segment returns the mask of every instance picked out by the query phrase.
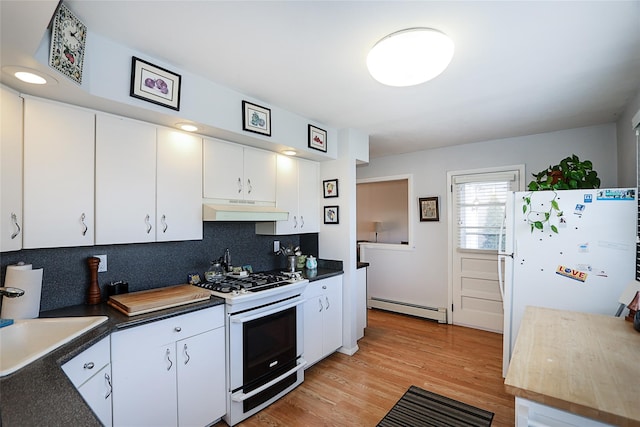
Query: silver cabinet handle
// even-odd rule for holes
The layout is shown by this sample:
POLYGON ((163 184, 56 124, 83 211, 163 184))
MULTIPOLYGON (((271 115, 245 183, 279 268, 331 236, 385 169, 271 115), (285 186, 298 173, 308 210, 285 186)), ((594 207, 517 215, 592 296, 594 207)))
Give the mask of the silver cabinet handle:
POLYGON ((319 312, 322 312, 324 307, 323 307, 321 299, 317 300, 319 301, 319 312))
POLYGON ((239 176, 237 184, 238 188, 238 193, 241 193, 243 188, 243 186, 241 178, 239 176))
POLYGON ((187 345, 185 342, 184 346, 183 351, 186 358, 184 362, 185 366, 190 360, 190 357, 187 350, 187 345))
POLYGON ((149 234, 151 232, 152 228, 152 226, 150 222, 150 216, 148 213, 145 218, 145 223, 147 227, 147 229, 146 233, 149 234))
POLYGON ((181 332, 181 327, 178 326, 174 328, 174 331, 177 332, 181 332))
POLYGON ((163 233, 167 233, 166 232, 168 228, 168 224, 166 222, 166 216, 164 215, 162 215, 161 220, 161 222, 163 226, 163 233))
POLYGON ((294 228, 297 228, 298 225, 297 216, 295 216, 293 217, 294 221, 294 228))
POLYGON ((170 350, 171 349, 167 348, 166 353, 166 358, 169 364, 168 363, 167 371, 169 371, 172 367, 173 363, 170 358, 170 350))
POLYGON ((16 238, 19 234, 21 231, 21 229, 18 223, 16 214, 12 212, 11 215, 11 220, 16 230, 10 237, 12 240, 16 238))
POLYGON ((107 390, 105 397, 105 399, 108 399, 112 392, 112 387, 111 380, 109 374, 105 373, 105 383, 107 390))
POLYGON ((250 179, 247 179, 247 182, 248 194, 251 194, 252 190, 252 187, 250 179))
POLYGON ((89 369, 89 370, 93 369, 95 365, 94 364, 93 362, 87 362, 89 363, 85 363, 83 367, 85 369, 89 369))
POLYGON ((303 228, 304 226, 304 219, 302 215, 300 217, 300 221, 301 223, 300 228, 303 228))
POLYGON ((86 217, 85 213, 82 213, 80 218, 81 224, 82 222, 83 228, 82 235, 85 236, 88 230, 88 227, 85 222, 86 217))
POLYGON ((329 301, 328 296, 325 296, 326 302, 326 309, 327 311, 330 307, 330 305, 329 301))

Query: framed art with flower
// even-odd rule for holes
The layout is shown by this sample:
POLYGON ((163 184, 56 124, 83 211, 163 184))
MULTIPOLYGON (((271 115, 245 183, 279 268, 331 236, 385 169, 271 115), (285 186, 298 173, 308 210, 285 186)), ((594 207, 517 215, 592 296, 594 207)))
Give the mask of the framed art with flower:
POLYGON ((134 97, 172 109, 180 111, 180 96, 181 76, 170 71, 152 64, 134 56, 132 62, 130 96, 134 97))
POLYGON ((324 180, 323 183, 323 197, 326 198, 338 197, 338 179, 332 179, 330 180, 324 180))
POLYGON ((324 206, 324 224, 339 224, 339 206, 324 206))

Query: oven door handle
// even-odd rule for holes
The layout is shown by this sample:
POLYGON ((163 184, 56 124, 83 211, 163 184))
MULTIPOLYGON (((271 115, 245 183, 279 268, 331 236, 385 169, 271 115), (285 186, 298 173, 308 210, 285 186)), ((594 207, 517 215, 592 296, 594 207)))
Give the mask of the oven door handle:
POLYGON ((236 392, 231 395, 231 399, 235 402, 241 402, 252 397, 277 383, 283 379, 305 367, 307 365, 307 361, 303 359, 299 359, 297 362, 297 366, 291 369, 280 376, 257 388, 248 393, 243 393, 241 390, 236 392))
POLYGON ((240 316, 234 317, 232 314, 230 319, 232 323, 243 323, 247 322, 267 316, 280 312, 299 305, 303 303, 303 300, 296 300, 296 301, 286 305, 278 307, 268 311, 255 314, 244 317, 240 316))

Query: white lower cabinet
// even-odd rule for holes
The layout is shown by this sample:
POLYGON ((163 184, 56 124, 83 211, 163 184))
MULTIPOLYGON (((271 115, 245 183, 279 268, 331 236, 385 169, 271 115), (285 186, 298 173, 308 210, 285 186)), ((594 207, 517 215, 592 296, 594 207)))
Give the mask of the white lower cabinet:
POLYGON ((342 275, 310 282, 302 295, 305 300, 304 309, 304 357, 309 366, 329 355, 342 346, 342 332, 343 328, 342 307, 342 275))
POLYGON ((112 426, 112 392, 110 356, 110 340, 108 336, 102 340, 64 364, 62 368, 88 405, 93 411, 102 424, 106 426, 112 426))
POLYGON ((112 333, 113 411, 113 423, 117 426, 201 426, 210 425, 226 413, 225 392, 225 362, 224 307, 218 306, 112 333))
POLYGON ((613 427, 613 425, 578 415, 529 400, 524 398, 515 397, 515 423, 516 427, 574 427, 578 426, 583 427, 613 427))

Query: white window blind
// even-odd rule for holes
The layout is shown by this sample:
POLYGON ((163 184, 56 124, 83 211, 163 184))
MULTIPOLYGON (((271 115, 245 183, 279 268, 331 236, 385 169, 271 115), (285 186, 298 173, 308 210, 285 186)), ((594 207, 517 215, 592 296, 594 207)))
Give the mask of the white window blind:
POLYGON ((457 220, 457 235, 458 248, 466 249, 497 250, 500 227, 504 216, 506 199, 508 192, 517 190, 518 180, 518 172, 505 172, 455 176, 453 180, 457 220))

